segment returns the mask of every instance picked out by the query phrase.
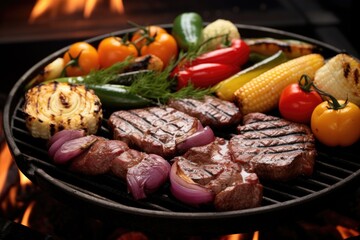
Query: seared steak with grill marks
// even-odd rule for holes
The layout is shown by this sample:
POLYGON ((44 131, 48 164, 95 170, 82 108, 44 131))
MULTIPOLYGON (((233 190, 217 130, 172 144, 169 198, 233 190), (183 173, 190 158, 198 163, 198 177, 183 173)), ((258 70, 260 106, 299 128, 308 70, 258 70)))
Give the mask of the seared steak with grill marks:
POLYGON ((136 165, 142 161, 145 157, 147 153, 141 152, 133 149, 129 149, 120 154, 112 160, 111 168, 110 169, 113 174, 125 180, 126 176, 128 169, 136 165))
POLYGON ((129 149, 127 144, 124 142, 116 140, 110 140, 98 137, 100 138, 96 142, 92 144, 90 148, 83 153, 73 159, 70 164, 69 169, 74 172, 77 172, 89 175, 96 175, 103 174, 109 171, 111 167, 113 159, 120 154, 125 151, 129 149))
POLYGON ((218 138, 214 141, 207 145, 199 147, 194 147, 189 150, 182 156, 175 157, 173 160, 177 168, 177 173, 184 175, 193 181, 194 183, 211 190, 215 195, 213 202, 215 208, 220 211, 236 210, 260 206, 262 198, 262 192, 263 188, 256 174, 246 171, 240 164, 233 162, 228 145, 228 140, 218 138))
POLYGON ((168 106, 172 107, 178 110, 186 113, 190 115, 199 119, 203 126, 209 126, 212 128, 219 128, 224 127, 235 126, 239 124, 241 120, 242 116, 239 109, 234 103, 227 101, 222 100, 216 97, 210 96, 205 96, 202 100, 187 98, 189 99, 178 99, 169 101, 168 106))
POLYGON ((256 172, 260 179, 265 179, 286 181, 301 175, 308 176, 312 174, 313 170, 316 153, 314 137, 310 129, 307 125, 291 122, 284 119, 260 113, 251 113, 244 116, 243 121, 243 125, 238 125, 238 135, 233 136, 230 140, 230 148, 235 161, 245 165, 250 170, 256 172))
POLYGON ((140 149, 145 152, 157 154, 163 157, 174 157, 177 153, 177 145, 201 129, 203 128, 199 120, 173 108, 169 107, 148 107, 150 108, 135 109, 123 111, 119 111, 112 113, 108 121, 108 124, 113 133, 113 138, 119 140, 125 141, 130 147, 140 149))

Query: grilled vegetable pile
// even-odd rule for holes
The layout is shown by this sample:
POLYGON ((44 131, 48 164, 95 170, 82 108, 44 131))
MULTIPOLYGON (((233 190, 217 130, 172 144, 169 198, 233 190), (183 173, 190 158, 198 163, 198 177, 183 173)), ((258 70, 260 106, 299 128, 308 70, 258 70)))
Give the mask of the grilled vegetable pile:
MULTIPOLYGON (((54 135, 64 129, 74 131, 61 141, 51 144, 49 154, 57 164, 67 162, 75 154, 79 154, 83 143, 88 147, 101 140, 95 137, 104 115, 109 116, 116 111, 166 105, 183 98, 201 100, 208 95, 215 99, 233 105, 241 117, 252 115, 275 115, 283 120, 306 128, 317 139, 317 143, 333 147, 338 146, 347 147, 358 143, 360 138, 360 61, 349 54, 341 53, 326 59, 313 44, 292 39, 256 38, 249 38, 240 32, 236 25, 226 19, 219 19, 204 26, 201 16, 194 12, 185 12, 174 18, 172 29, 166 29, 156 25, 142 26, 131 23, 136 26, 134 31, 122 36, 108 36, 94 44, 83 41, 72 44, 65 53, 52 61, 25 86, 25 102, 23 109, 26 116, 26 125, 34 138, 53 139, 54 135), (75 150, 70 144, 65 145, 64 151, 59 155, 55 155, 63 142, 82 137, 75 150)), ((162 120, 147 119, 135 111, 136 117, 148 122, 155 121, 156 131, 152 134, 142 124, 132 128, 139 138, 138 132, 151 135, 160 134, 164 141, 169 131, 162 130, 157 126, 166 125, 162 120)), ((211 115, 217 110, 224 114, 232 115, 227 111, 214 103, 206 110, 211 115)), ((185 144, 203 143, 204 135, 197 135, 185 144)), ((174 168, 170 177, 182 187, 186 188, 174 175, 174 168)), ((199 197, 213 200, 213 195, 207 193, 199 197)), ((183 100, 191 105, 192 110, 197 107, 197 103, 183 100)), ((207 133, 213 133, 209 126, 203 126, 207 133)), ((175 124, 168 124, 175 128, 180 128, 175 124)))
MULTIPOLYGON (((135 31, 122 36, 110 36, 100 40, 97 45, 85 42, 77 42, 71 45, 64 55, 55 59, 27 84, 26 90, 40 84, 48 84, 55 82, 84 85, 88 89, 92 89, 99 98, 103 107, 111 110, 139 108, 165 104, 171 99, 188 98, 201 98, 206 95, 213 95, 223 100, 234 102, 244 114, 255 112, 269 113, 278 110, 281 116, 291 121, 310 124, 311 113, 320 100, 325 101, 330 99, 323 94, 315 100, 299 100, 317 92, 314 87, 331 95, 338 100, 347 101, 359 106, 360 101, 359 60, 345 53, 338 54, 327 61, 318 51, 318 46, 295 39, 277 39, 269 37, 248 38, 239 32, 235 24, 225 19, 219 19, 204 26, 202 18, 197 12, 185 12, 175 17, 170 31, 158 25, 142 26, 132 23, 136 27, 135 31), (299 95, 295 96, 295 90, 289 90, 290 86, 300 89, 300 79, 310 81, 311 93, 304 89, 298 90, 299 95)), ((35 132, 34 136, 41 136, 35 132)))

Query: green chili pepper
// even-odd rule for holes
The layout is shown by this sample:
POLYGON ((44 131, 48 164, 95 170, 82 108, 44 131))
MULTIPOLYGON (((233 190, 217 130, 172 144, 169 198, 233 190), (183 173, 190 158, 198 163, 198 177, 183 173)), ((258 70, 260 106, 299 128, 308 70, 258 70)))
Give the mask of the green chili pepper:
POLYGON ((186 51, 190 49, 196 48, 201 43, 203 26, 203 22, 202 18, 198 13, 192 12, 187 12, 179 15, 174 19, 173 24, 172 34, 176 40, 180 48, 186 51))
POLYGON ((94 90, 95 94, 99 97, 104 107, 114 109, 127 109, 144 107, 166 103, 170 98, 182 98, 192 96, 203 96, 209 94, 209 90, 197 89, 190 85, 182 90, 183 91, 172 92, 171 88, 174 84, 175 79, 168 77, 173 66, 169 66, 160 72, 154 71, 136 71, 127 73, 117 74, 112 71, 95 71, 85 76, 71 77, 66 77, 54 79, 43 82, 43 84, 54 81, 75 84, 83 84, 88 88, 94 90), (126 86, 123 84, 129 84, 126 86))
POLYGON ((116 84, 97 84, 85 83, 87 77, 78 76, 80 77, 70 77, 58 78, 53 80, 45 81, 44 84, 48 82, 54 81, 61 82, 65 82, 73 84, 84 84, 88 89, 92 89, 99 98, 103 106, 107 108, 114 109, 128 109, 145 107, 150 106, 155 104, 154 102, 139 95, 131 92, 129 86, 120 85, 116 84))
POLYGON ((108 108, 115 109, 125 109, 140 108, 154 105, 154 102, 148 99, 142 97, 136 94, 130 93, 127 86, 111 84, 105 84, 103 85, 85 85, 90 89, 94 90, 95 94, 100 98, 102 105, 108 108))

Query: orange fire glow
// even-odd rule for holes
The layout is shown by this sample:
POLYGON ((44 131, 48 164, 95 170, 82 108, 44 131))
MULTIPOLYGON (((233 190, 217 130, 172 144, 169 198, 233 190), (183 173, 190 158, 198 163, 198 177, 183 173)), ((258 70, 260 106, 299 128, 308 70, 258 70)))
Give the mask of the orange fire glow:
POLYGON ((231 234, 224 236, 221 237, 220 240, 252 240, 259 240, 259 231, 255 231, 254 233, 247 233, 231 234))
POLYGON ((343 239, 347 239, 351 237, 355 237, 360 236, 360 233, 357 231, 356 230, 341 226, 342 225, 338 225, 337 227, 336 225, 336 228, 340 234, 342 238, 343 239))
MULTIPOLYGON (((10 173, 11 166, 15 163, 7 144, 2 144, 0 151, 0 193, 1 193, 0 197, 1 202, 0 203, 0 209, 2 212, 6 212, 9 210, 17 209, 21 209, 28 206, 23 201, 18 201, 18 197, 21 193, 26 191, 26 188, 32 184, 30 180, 22 173, 18 169, 16 173, 17 174, 15 178, 11 176, 12 182, 7 182, 9 174, 15 174, 12 172, 10 173)), ((15 220, 18 221, 18 219, 15 220)))
POLYGON ((35 204, 35 201, 32 201, 27 207, 22 217, 21 224, 25 226, 28 226, 29 228, 29 221, 30 215, 35 204))
POLYGON ((0 162, 0 193, 3 188, 4 190, 4 185, 6 181, 7 175, 7 168, 8 170, 12 162, 10 161, 5 161, 7 159, 12 159, 10 151, 7 145, 8 144, 4 144, 2 148, 1 150, 0 148, 0 159, 4 161, 1 161, 0 162))
MULTIPOLYGON (((96 7, 96 5, 101 1, 95 0, 37 0, 37 1, 32 10, 30 15, 29 22, 32 23, 36 21, 40 17, 48 13, 53 19, 61 13, 69 15, 73 14, 80 11, 83 11, 83 18, 90 18, 96 7)), ((110 0, 110 10, 115 13, 124 14, 124 6, 122 0, 110 0)))

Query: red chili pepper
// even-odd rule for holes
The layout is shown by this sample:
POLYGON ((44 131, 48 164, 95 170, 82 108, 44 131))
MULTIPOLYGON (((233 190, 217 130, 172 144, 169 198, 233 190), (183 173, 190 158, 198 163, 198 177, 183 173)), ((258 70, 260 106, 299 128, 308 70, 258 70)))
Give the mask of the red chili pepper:
POLYGON ((239 66, 217 63, 203 63, 187 67, 175 73, 175 78, 176 76, 178 82, 177 89, 180 89, 188 85, 189 81, 197 88, 206 88, 212 86, 229 77, 240 71, 240 67, 239 66))
POLYGON ((233 65, 240 66, 244 64, 248 61, 250 52, 250 49, 248 45, 241 39, 233 39, 230 46, 228 47, 217 49, 203 54, 194 59, 190 64, 191 65, 195 65, 203 63, 217 63, 233 65))

